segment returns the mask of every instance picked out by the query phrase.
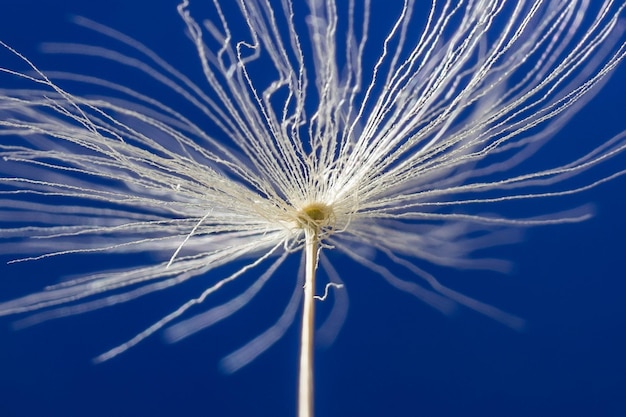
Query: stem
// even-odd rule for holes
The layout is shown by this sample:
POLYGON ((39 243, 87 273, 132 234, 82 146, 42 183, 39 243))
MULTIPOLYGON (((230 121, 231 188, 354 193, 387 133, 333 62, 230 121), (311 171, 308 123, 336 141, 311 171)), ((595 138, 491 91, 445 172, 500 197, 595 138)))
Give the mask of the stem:
POLYGON ((305 228, 306 244, 305 252, 306 260, 306 265, 304 291, 303 310, 301 332, 298 396, 298 417, 313 417, 313 351, 314 329, 314 310, 315 278, 317 262, 318 243, 317 240, 317 230, 305 228))

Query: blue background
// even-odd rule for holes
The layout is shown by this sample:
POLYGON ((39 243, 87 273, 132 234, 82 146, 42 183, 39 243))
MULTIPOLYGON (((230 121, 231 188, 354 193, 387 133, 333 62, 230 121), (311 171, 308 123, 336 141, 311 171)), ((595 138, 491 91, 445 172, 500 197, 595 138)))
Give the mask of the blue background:
MULTIPOLYGON (((626 200, 623 195, 624 177, 566 201, 571 206, 593 201, 597 215, 586 223, 531 229, 521 244, 493 249, 489 254, 512 260, 516 267, 510 275, 437 269, 432 271, 454 287, 527 319, 529 325, 525 332, 514 331, 467 309, 451 317, 442 316, 413 298, 388 286, 378 277, 336 255, 330 256, 347 284, 351 302, 347 321, 334 346, 316 351, 316 415, 321 416, 607 416, 626 416, 626 282, 624 278, 626 200)), ((263 330, 255 321, 263 306, 252 306, 233 319, 172 346, 155 336, 108 363, 93 366, 89 359, 139 331, 190 295, 177 289, 144 300, 15 332, 11 328, 12 317, 0 319, 0 417, 50 416, 55 417, 153 416, 295 416, 297 326, 260 358, 233 376, 222 375, 217 368, 218 360, 263 330)), ((42 68, 72 68, 81 73, 79 58, 41 55, 37 46, 43 41, 79 40, 100 45, 103 39, 68 22, 71 14, 82 15, 109 25, 146 43, 182 70, 197 73, 197 57, 183 34, 183 25, 175 11, 176 2, 64 1, 62 5, 30 0, 4 0, 0 17, 0 38, 26 55, 42 68)), ((626 127, 624 115, 626 68, 623 64, 603 91, 560 134, 602 141, 626 127)), ((83 267, 55 262, 7 266, 1 262, 0 299, 10 298, 49 284, 69 268, 83 267)), ((280 281, 260 296, 276 297, 278 308, 286 302, 292 283, 282 287, 280 281)), ((542 201, 546 211, 563 209, 563 202, 542 201)), ((619 170, 624 158, 608 163, 607 172, 619 170)), ((2 262, 11 257, 0 253, 2 262)))

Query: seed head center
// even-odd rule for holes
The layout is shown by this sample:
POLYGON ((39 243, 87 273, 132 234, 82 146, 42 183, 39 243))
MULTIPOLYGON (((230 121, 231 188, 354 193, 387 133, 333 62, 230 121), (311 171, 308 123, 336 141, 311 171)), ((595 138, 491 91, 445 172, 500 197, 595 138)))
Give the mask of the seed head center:
POLYGON ((333 221, 334 214, 331 207, 323 203, 314 202, 306 205, 299 210, 297 219, 300 227, 303 228, 311 228, 317 230, 326 226, 330 226, 333 221))

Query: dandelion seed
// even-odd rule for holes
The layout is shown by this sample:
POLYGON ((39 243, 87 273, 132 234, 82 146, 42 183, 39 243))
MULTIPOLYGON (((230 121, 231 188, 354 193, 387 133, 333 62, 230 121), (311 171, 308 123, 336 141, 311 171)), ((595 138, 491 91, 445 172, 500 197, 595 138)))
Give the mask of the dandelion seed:
MULTIPOLYGON (((1 170, 0 186, 3 250, 18 254, 11 262, 45 262, 55 258, 115 254, 151 254, 153 263, 113 266, 68 278, 33 294, 0 302, 0 316, 26 314, 17 324, 25 326, 123 303, 201 278, 205 289, 124 342, 97 356, 96 362, 109 361, 162 329, 169 341, 178 341, 234 315, 256 297, 292 256, 302 256, 300 272, 291 271, 293 292, 276 323, 222 361, 223 368, 232 373, 254 360, 284 335, 302 307, 298 416, 313 416, 313 354, 316 304, 345 300, 347 289, 359 283, 343 282, 325 254, 338 251, 398 288, 447 314, 460 304, 516 329, 524 326, 520 318, 442 285, 428 270, 428 265, 506 271, 508 263, 475 255, 479 250, 515 241, 515 231, 534 226, 582 222, 592 215, 588 206, 547 213, 539 206, 521 219, 492 214, 508 204, 561 198, 584 192, 626 174, 626 169, 604 174, 599 165, 621 156, 626 147, 626 132, 600 142, 596 138, 571 148, 577 155, 538 169, 529 163, 597 91, 626 54, 622 16, 626 3, 578 1, 501 1, 433 2, 424 14, 416 1, 404 0, 382 37, 372 32, 377 19, 369 2, 309 1, 307 12, 291 2, 238 1, 237 7, 213 2, 209 21, 196 21, 186 0, 177 9, 197 54, 204 79, 193 81, 140 42, 90 20, 79 18, 75 22, 117 44, 110 49, 78 44, 47 44, 46 51, 102 60, 137 74, 175 96, 181 104, 161 102, 156 96, 99 75, 45 72, 4 42, 4 58, 27 66, 25 71, 1 64, 0 98, 1 170), (253 281, 229 300, 213 302, 217 293, 245 279, 253 281), (74 93, 72 89, 94 91, 94 95, 74 93), (192 107, 195 117, 178 109, 192 107)), ((331 340, 345 316, 345 302, 338 302, 325 328, 331 340)))

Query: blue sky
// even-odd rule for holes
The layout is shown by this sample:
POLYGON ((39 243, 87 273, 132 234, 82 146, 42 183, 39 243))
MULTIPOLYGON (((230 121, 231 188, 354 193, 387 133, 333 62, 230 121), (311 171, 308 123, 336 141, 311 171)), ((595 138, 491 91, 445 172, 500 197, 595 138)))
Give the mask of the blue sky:
MULTIPOLYGON (((316 404, 318 416, 550 416, 626 416, 626 331, 626 285, 622 263, 626 254, 626 199, 623 193, 626 179, 622 178, 568 200, 541 202, 547 212, 592 202, 597 215, 586 223, 531 229, 520 244, 493 249, 488 254, 512 260, 516 268, 509 274, 436 268, 430 270, 451 286, 527 319, 528 329, 519 333, 464 308, 452 317, 443 316, 417 300, 388 286, 378 276, 335 255, 331 256, 348 287, 350 298, 349 316, 334 346, 316 351, 316 404)), ((208 416, 272 416, 295 415, 297 326, 259 359, 230 377, 218 371, 219 360, 261 331, 267 311, 254 306, 226 322, 172 346, 157 337, 153 337, 107 364, 93 365, 89 359, 139 331, 190 295, 178 288, 155 297, 77 317, 54 321, 20 331, 11 330, 12 317, 0 319, 0 417, 159 416, 191 415, 208 416)), ((0 17, 0 38, 25 54, 42 68, 76 68, 76 57, 45 56, 37 49, 42 41, 80 41, 99 44, 103 39, 71 24, 67 17, 76 13, 109 25, 143 41, 182 69, 197 73, 197 59, 183 34, 183 25, 175 11, 176 2, 108 1, 67 1, 61 6, 33 0, 9 0, 0 17)), ((626 126, 623 114, 626 67, 622 64, 606 88, 558 135, 596 141, 611 137, 626 126)), ((54 282, 69 268, 89 266, 59 262, 6 266, 9 255, 0 254, 0 299, 11 298, 54 282)), ((261 296, 276 296, 280 307, 287 299, 292 284, 286 275, 261 296)), ((618 171, 623 158, 607 163, 606 172, 618 171)))

